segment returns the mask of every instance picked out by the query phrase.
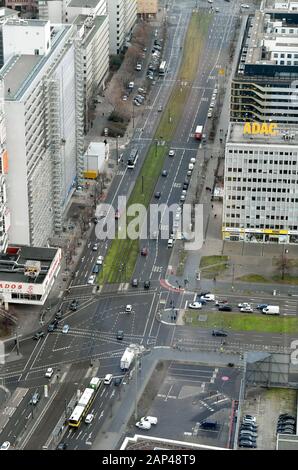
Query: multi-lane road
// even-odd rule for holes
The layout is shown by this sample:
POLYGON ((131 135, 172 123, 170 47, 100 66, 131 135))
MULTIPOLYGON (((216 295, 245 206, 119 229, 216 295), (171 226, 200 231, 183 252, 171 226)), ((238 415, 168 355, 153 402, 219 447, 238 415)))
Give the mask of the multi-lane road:
MULTIPOLYGON (((167 247, 167 241, 159 238, 140 243, 140 248, 146 244, 149 256, 138 258, 134 274, 141 282, 139 288, 133 289, 129 284, 103 288, 101 292, 94 292, 94 287, 86 284, 98 255, 105 255, 109 246, 108 242, 100 240, 98 251, 92 251, 92 244, 97 241, 94 229, 85 247, 73 281, 70 293, 62 302, 63 318, 57 330, 34 344, 31 337, 23 338, 21 345, 21 355, 17 358, 13 353, 1 370, 2 384, 24 396, 20 402, 6 410, 7 419, 2 420, 0 440, 8 440, 22 448, 34 449, 41 448, 48 440, 60 417, 68 412, 65 408, 76 392, 88 384, 91 376, 104 377, 108 372, 116 376, 121 375, 119 363, 124 350, 131 343, 142 344, 147 350, 159 346, 211 347, 218 348, 222 339, 212 337, 210 330, 159 323, 157 313, 175 303, 175 308, 182 308, 194 298, 194 293, 162 288, 160 281, 165 278, 171 251, 167 247), (43 397, 36 407, 28 404, 33 392, 38 391, 42 397, 44 384, 49 385, 49 398, 43 397), (79 300, 79 306, 76 312, 69 311, 69 302, 75 298, 79 300), (55 373, 49 381, 44 376, 47 367, 54 367, 55 373), (151 279, 151 290, 143 291, 142 281, 151 279), (63 324, 70 324, 69 333, 65 334, 61 332, 63 324), (116 338, 118 330, 124 330, 124 337, 121 341, 116 338), (133 310, 129 315, 125 311, 126 304, 133 305, 133 310)), ((192 84, 188 100, 173 140, 168 145, 175 150, 174 158, 167 157, 164 168, 168 173, 166 178, 160 176, 155 189, 161 192, 159 204, 178 204, 190 159, 198 155, 198 144, 193 137, 196 124, 206 124, 210 98, 217 83, 218 71, 227 62, 229 55, 229 44, 234 32, 239 6, 237 1, 225 2, 217 0, 214 4, 220 6, 220 12, 212 14, 206 43, 200 62, 196 78, 192 84)), ((176 79, 181 57, 180 48, 183 44, 191 14, 196 2, 191 1, 179 2, 168 2, 167 21, 167 38, 163 56, 168 64, 168 72, 165 78, 157 80, 150 94, 150 105, 146 106, 133 136, 130 148, 137 145, 141 153, 136 170, 129 170, 121 163, 112 183, 105 202, 118 208, 118 196, 129 196, 158 124, 159 117, 158 106, 165 107, 176 79)), ((121 387, 104 387, 93 406, 94 420, 88 427, 84 425, 77 433, 68 431, 64 438, 70 448, 89 448, 109 413, 114 399, 121 399, 121 387)), ((235 332, 229 334, 228 343, 235 345, 244 344, 246 349, 255 349, 255 345, 283 345, 284 338, 272 335, 235 332)), ((285 314, 297 314, 297 302, 282 295, 279 300, 285 314)), ((247 301, 254 303, 266 302, 266 298, 257 296, 237 296, 236 292, 230 302, 247 301)), ((207 8, 206 1, 197 3, 207 8)))

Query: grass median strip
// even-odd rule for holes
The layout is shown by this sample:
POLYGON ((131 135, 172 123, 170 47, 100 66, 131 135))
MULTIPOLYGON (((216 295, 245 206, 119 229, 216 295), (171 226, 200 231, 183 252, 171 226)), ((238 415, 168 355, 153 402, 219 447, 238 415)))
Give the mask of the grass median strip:
MULTIPOLYGON (((134 204, 141 204, 147 209, 149 205, 156 183, 161 173, 168 150, 168 144, 172 139, 180 120, 195 77, 204 45, 208 28, 212 15, 204 12, 192 13, 182 53, 183 57, 179 72, 177 81, 170 96, 168 103, 164 111, 159 125, 154 137, 154 143, 150 146, 134 188, 128 201, 127 208, 134 204), (167 145, 161 145, 163 141, 167 145)), ((118 232, 116 237, 112 242, 105 260, 104 266, 98 278, 99 283, 110 283, 127 282, 131 280, 139 251, 139 239, 133 240, 129 238, 121 239, 118 232)), ((135 216, 129 216, 126 221, 126 226, 121 229, 128 228, 135 216)), ((121 218, 118 225, 121 226, 121 218)), ((140 226, 143 220, 139 220, 140 226)))
POLYGON ((199 312, 187 311, 185 314, 185 322, 195 327, 208 328, 210 329, 215 328, 222 328, 227 330, 240 331, 246 331, 265 332, 285 334, 292 334, 298 332, 298 318, 294 317, 271 316, 252 314, 209 312, 199 312), (199 321, 199 315, 207 315, 206 321, 199 321))

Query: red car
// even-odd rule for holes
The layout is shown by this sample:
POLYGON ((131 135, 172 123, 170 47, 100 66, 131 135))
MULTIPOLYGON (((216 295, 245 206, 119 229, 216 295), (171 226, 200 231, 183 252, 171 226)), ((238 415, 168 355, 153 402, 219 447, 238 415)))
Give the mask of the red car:
POLYGON ((148 254, 148 248, 147 247, 143 247, 141 250, 141 255, 143 256, 147 256, 148 254))
POLYGON ((118 209, 115 211, 115 219, 119 219, 120 217, 120 213, 118 209))

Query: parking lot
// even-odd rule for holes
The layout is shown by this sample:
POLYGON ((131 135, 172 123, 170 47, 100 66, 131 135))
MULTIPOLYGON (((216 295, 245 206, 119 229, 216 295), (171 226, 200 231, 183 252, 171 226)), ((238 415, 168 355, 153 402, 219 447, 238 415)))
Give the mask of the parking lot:
POLYGON ((140 430, 135 427, 135 420, 131 420, 129 432, 135 433, 203 444, 221 447, 228 447, 231 433, 231 415, 232 401, 238 399, 241 374, 237 368, 222 368, 203 365, 175 362, 163 363, 163 371, 156 369, 139 403, 139 415, 146 415, 158 417, 158 423, 147 430, 140 430), (200 423, 206 419, 218 422, 215 429, 200 429, 200 423))
POLYGON ((276 449, 276 428, 279 415, 284 413, 288 413, 296 418, 296 406, 297 392, 296 390, 280 388, 264 389, 256 389, 248 390, 246 398, 242 410, 244 414, 250 414, 256 417, 256 422, 258 426, 257 448, 263 450, 271 450, 276 449))

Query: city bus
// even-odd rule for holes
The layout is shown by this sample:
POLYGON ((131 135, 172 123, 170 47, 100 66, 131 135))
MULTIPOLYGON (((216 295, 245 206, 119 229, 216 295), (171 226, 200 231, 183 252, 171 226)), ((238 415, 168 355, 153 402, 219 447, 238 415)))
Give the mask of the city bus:
POLYGON ((136 163, 138 159, 138 149, 136 148, 132 149, 132 150, 128 159, 127 166, 127 168, 135 168, 136 163))
POLYGON ((89 386, 85 389, 78 401, 78 402, 73 411, 68 421, 69 426, 75 428, 79 427, 83 419, 86 415, 92 404, 95 398, 97 393, 102 386, 102 382, 99 378, 95 377, 90 381, 89 386))
POLYGON ((159 74, 160 76, 164 76, 165 75, 166 67, 166 61, 162 61, 159 67, 159 74))

